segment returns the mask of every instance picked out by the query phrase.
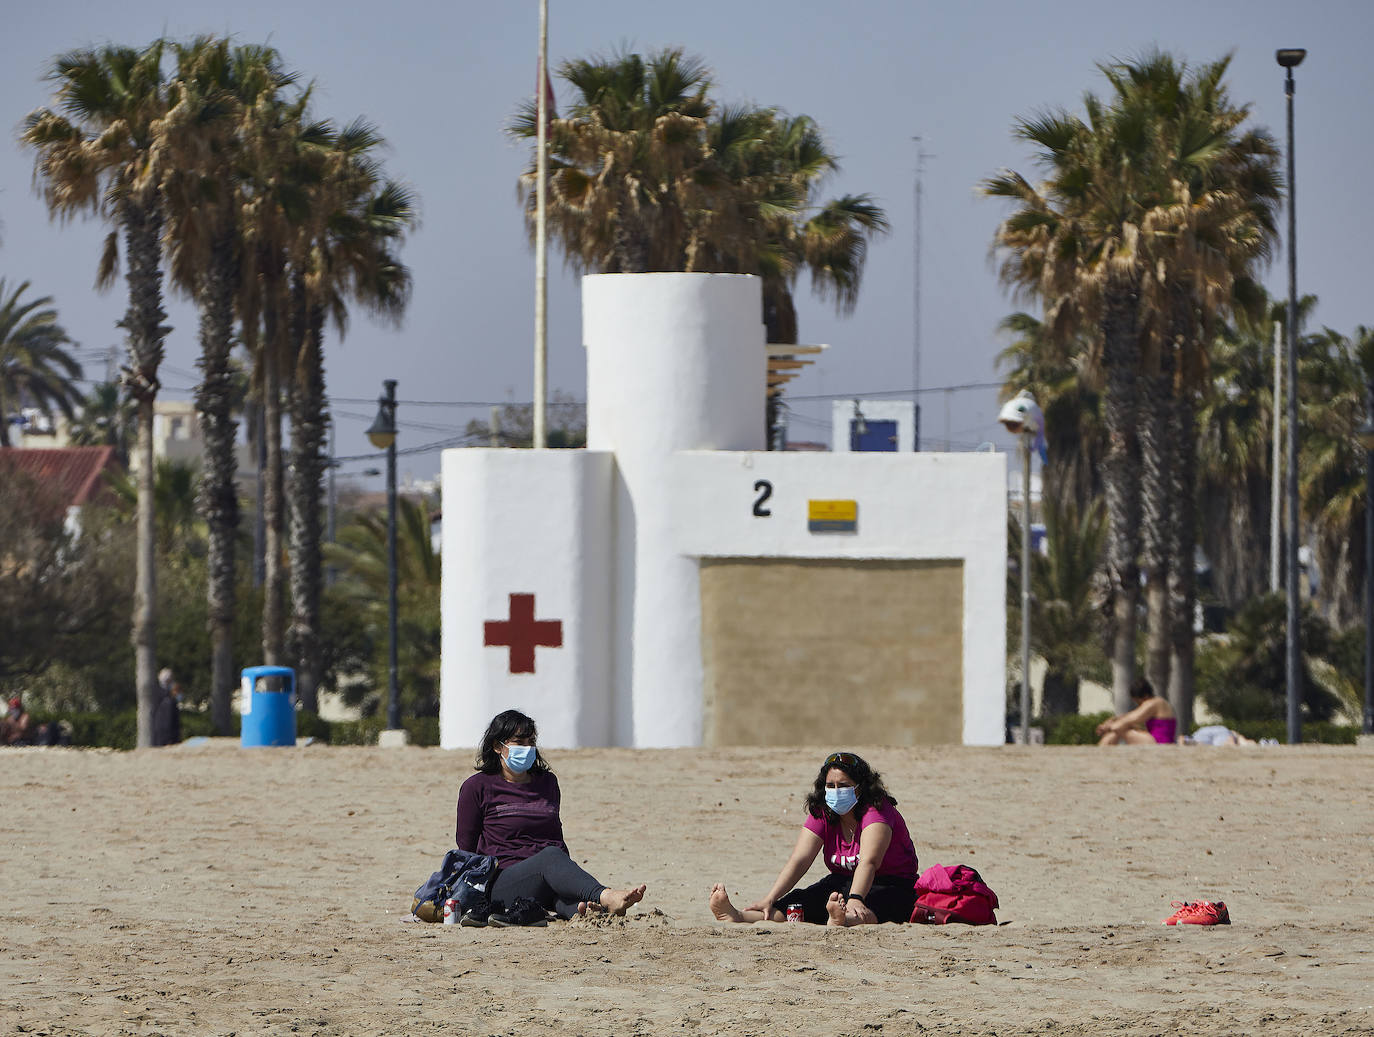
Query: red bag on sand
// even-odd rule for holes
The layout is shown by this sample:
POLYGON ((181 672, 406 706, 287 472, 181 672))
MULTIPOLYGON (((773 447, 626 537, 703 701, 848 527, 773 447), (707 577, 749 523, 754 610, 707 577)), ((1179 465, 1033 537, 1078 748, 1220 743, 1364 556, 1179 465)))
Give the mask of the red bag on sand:
POLYGON ((917 900, 910 920, 915 923, 932 924, 944 924, 958 922, 974 925, 996 924, 995 909, 1000 906, 997 896, 983 881, 976 870, 965 865, 949 866, 935 865, 922 872, 915 885, 917 900))

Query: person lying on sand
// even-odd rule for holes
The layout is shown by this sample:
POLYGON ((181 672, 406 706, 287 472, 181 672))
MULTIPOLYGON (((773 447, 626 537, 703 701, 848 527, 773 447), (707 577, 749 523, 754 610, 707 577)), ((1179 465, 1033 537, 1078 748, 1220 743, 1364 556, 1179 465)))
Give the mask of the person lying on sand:
POLYGON ((1194 745, 1225 746, 1230 745, 1253 746, 1259 743, 1224 725, 1206 725, 1196 729, 1192 735, 1180 735, 1177 742, 1181 745, 1194 745))
POLYGON ((557 779, 536 746, 536 725, 530 717, 516 710, 507 710, 494 717, 486 730, 476 760, 477 773, 467 778, 460 787, 456 811, 456 844, 459 849, 497 857, 501 870, 487 892, 491 901, 510 905, 519 897, 528 898, 565 919, 595 911, 621 915, 645 895, 646 885, 614 890, 602 884, 571 860, 563 835, 560 814, 561 793, 557 779))
POLYGON ((1129 744, 1133 745, 1174 744, 1177 724, 1174 712, 1167 699, 1156 695, 1151 682, 1142 677, 1134 681, 1130 690, 1133 708, 1098 725, 1095 732, 1100 736, 1099 745, 1129 744))
POLYGON ((861 757, 849 752, 835 752, 826 758, 805 801, 807 816, 794 849, 767 895, 743 909, 733 907, 723 883, 713 886, 708 906, 718 920, 731 922, 784 921, 800 910, 802 921, 839 926, 909 921, 914 907, 918 859, 905 822, 879 776, 861 757), (821 851, 830 874, 808 887, 795 888, 821 851))

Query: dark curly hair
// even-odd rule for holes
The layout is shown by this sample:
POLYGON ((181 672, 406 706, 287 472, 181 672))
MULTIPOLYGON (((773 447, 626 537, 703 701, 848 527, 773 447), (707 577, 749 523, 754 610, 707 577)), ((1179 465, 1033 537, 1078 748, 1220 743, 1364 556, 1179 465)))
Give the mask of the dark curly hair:
MULTIPOLYGON (((497 744, 506 743, 511 739, 519 738, 533 742, 537 737, 536 725, 532 718, 517 710, 510 709, 497 714, 488 725, 475 759, 475 770, 488 774, 498 774, 502 772, 500 755, 496 749, 497 744)), ((538 752, 531 773, 546 773, 551 772, 542 752, 538 752)))
POLYGON ((856 809, 860 817, 868 807, 879 807, 886 803, 897 804, 895 798, 886 790, 879 773, 874 770, 859 755, 849 752, 836 752, 829 755, 819 769, 813 787, 805 802, 805 808, 811 816, 825 819, 833 824, 838 822, 838 816, 826 806, 825 793, 826 776, 831 769, 838 769, 845 773, 855 784, 857 799, 856 809))

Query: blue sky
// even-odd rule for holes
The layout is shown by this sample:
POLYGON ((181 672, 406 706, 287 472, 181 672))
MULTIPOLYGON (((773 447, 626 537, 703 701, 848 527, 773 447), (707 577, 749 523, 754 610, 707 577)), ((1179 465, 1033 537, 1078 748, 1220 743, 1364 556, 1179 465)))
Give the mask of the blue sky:
MULTIPOLYGON (((1373 165, 1374 5, 1365 0, 1178 2, 983 2, 698 0, 691 4, 550 0, 550 60, 681 45, 712 67, 718 100, 772 105, 815 118, 843 163, 827 194, 870 192, 887 209, 893 231, 872 247, 859 308, 846 318, 799 287, 800 339, 832 346, 822 362, 792 385, 793 397, 905 390, 913 386, 916 135, 927 152, 923 184, 921 376, 925 441, 965 450, 985 441, 1012 446, 995 421, 995 390, 938 390, 996 380, 997 322, 1012 309, 989 262, 988 243, 1003 210, 975 193, 978 180, 1004 166, 1032 173, 1029 157, 1009 136, 1013 118, 1057 105, 1077 109, 1084 91, 1105 89, 1094 64, 1159 46, 1195 63, 1234 53, 1229 88, 1282 141, 1285 132, 1283 78, 1272 54, 1277 47, 1305 46, 1310 55, 1297 72, 1298 291, 1320 296, 1317 320, 1344 333, 1374 321, 1370 292, 1374 211, 1366 188, 1373 165)), ((488 2, 288 3, 127 0, 120 4, 52 0, 8 10, 0 48, 0 95, 8 141, 0 145, 0 276, 53 297, 94 378, 104 374, 95 352, 120 343, 121 290, 100 296, 92 287, 104 227, 93 221, 52 224, 31 186, 32 158, 15 143, 18 124, 51 95, 42 73, 53 56, 74 47, 212 32, 276 46, 289 65, 315 81, 317 113, 343 123, 361 115, 375 121, 390 143, 388 170, 419 192, 423 223, 403 252, 415 275, 414 301, 399 331, 356 317, 345 341, 329 337, 326 381, 336 404, 339 455, 369 452, 364 434, 383 378, 396 378, 402 401, 526 401, 531 398, 533 264, 514 190, 526 154, 502 132, 522 97, 534 93, 538 0, 488 2)), ((585 375, 578 284, 556 255, 551 258, 549 385, 582 399, 585 375)), ((171 301, 166 395, 187 399, 195 380, 195 316, 184 302, 171 301)), ((488 409, 403 406, 400 447, 440 441, 488 409)), ((828 401, 795 402, 792 438, 827 440, 828 401)), ((426 479, 438 470, 438 453, 405 456, 401 470, 426 479)), ((1265 276, 1271 292, 1287 292, 1283 251, 1265 276)))

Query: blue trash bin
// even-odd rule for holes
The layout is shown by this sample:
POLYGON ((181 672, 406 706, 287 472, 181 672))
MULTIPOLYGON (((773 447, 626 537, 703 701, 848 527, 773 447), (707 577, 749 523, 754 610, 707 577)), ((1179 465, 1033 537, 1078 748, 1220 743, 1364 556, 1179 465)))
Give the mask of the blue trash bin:
POLYGON ((242 669, 241 736, 241 747, 295 746, 296 741, 296 702, 294 672, 293 668, 277 666, 257 666, 242 669))

